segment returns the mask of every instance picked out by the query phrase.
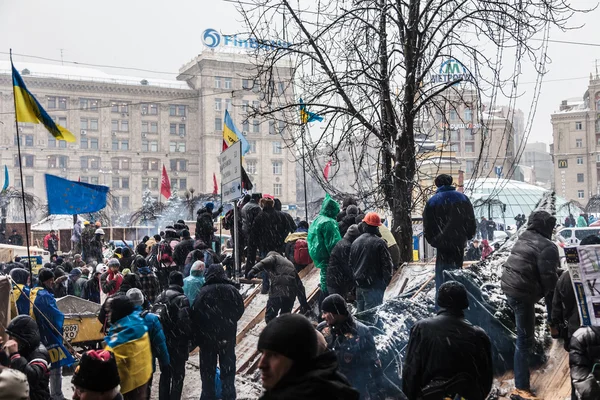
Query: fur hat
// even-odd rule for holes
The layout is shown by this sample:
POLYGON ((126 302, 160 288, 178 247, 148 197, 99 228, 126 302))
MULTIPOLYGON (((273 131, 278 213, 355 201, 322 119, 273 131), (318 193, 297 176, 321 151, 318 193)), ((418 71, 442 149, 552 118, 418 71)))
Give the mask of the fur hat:
POLYGON ((120 383, 120 379, 116 361, 114 354, 106 350, 90 350, 83 354, 78 366, 76 368, 71 382, 74 385, 89 391, 98 393, 111 391, 117 387, 120 383))

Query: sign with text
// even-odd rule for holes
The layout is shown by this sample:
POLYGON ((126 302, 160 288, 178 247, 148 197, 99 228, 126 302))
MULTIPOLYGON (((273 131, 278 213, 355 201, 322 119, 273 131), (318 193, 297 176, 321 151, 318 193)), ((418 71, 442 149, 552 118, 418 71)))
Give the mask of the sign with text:
POLYGON ((220 158, 220 165, 221 181, 223 202, 228 202, 240 198, 242 195, 242 178, 241 165, 242 143, 238 141, 229 146, 226 150, 221 153, 220 158))
POLYGON ((600 245, 585 245, 576 248, 577 256, 570 254, 574 248, 565 249, 565 254, 567 259, 567 263, 577 301, 578 308, 581 320, 582 326, 600 326, 600 245))

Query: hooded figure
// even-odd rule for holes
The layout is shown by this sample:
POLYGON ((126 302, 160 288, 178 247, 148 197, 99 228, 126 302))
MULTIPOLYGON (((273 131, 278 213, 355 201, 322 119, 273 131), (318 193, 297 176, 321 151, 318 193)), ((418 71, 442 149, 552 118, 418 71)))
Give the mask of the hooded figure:
POLYGON ((50 398, 49 383, 50 356, 45 346, 41 343, 40 334, 37 324, 32 318, 27 315, 19 315, 11 321, 6 329, 9 338, 17 341, 19 347, 15 350, 9 348, 10 364, 10 368, 20 371, 26 375, 29 386, 31 400, 46 400, 50 398))
POLYGON ((487 239, 483 239, 482 241, 481 258, 481 259, 485 259, 486 258, 493 253, 494 249, 489 245, 489 241, 487 239))
POLYGON ((205 265, 203 261, 195 261, 191 268, 189 276, 184 279, 184 283, 183 287, 184 293, 188 298, 191 305, 194 301, 198 293, 204 284, 205 282, 204 271, 205 273, 205 265))
POLYGON ((15 283, 13 287, 11 303, 11 315, 13 318, 19 315, 30 315, 30 304, 29 297, 30 293, 29 280, 29 272, 22 268, 15 268, 10 271, 10 276, 15 283))
POLYGON ((327 286, 329 294, 338 294, 344 297, 354 288, 354 274, 349 264, 350 251, 352 243, 361 235, 357 224, 349 226, 344 236, 334 247, 331 252, 328 269, 327 278, 327 286))
POLYGON ((327 194, 326 194, 321 207, 320 213, 310 226, 307 239, 309 252, 311 258, 314 262, 315 266, 320 269, 320 281, 321 289, 323 294, 327 293, 327 270, 331 253, 334 247, 342 238, 335 218, 339 212, 340 208, 339 204, 327 194))
POLYGON ((526 231, 521 234, 511 251, 510 255, 505 264, 501 278, 501 286, 509 304, 515 313, 517 336, 514 366, 515 374, 515 394, 526 399, 535 398, 530 389, 529 354, 531 349, 535 332, 535 305, 541 298, 551 294, 556 285, 558 277, 557 272, 560 262, 558 249, 551 239, 557 219, 545 211, 535 211, 530 215, 526 231))
POLYGON ((358 216, 359 210, 356 205, 349 205, 346 209, 346 214, 338 224, 339 229, 342 236, 344 236, 346 232, 350 226, 356 224, 356 217, 358 216))

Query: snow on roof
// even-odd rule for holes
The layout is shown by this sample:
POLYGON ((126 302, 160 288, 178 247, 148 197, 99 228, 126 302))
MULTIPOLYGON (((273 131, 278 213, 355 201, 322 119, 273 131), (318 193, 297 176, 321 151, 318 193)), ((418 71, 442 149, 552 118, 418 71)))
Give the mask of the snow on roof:
MULTIPOLYGON (((181 81, 139 77, 122 75, 111 75, 99 69, 87 67, 74 66, 70 65, 45 64, 26 62, 18 62, 14 65, 26 81, 27 76, 46 78, 51 78, 80 81, 86 81, 107 83, 138 86, 149 86, 179 89, 190 89, 186 82, 181 81), (30 72, 27 74, 22 73, 26 68, 30 72), (141 82, 146 80, 147 84, 141 82)), ((12 74, 10 62, 6 61, 0 60, 0 74, 12 74)))

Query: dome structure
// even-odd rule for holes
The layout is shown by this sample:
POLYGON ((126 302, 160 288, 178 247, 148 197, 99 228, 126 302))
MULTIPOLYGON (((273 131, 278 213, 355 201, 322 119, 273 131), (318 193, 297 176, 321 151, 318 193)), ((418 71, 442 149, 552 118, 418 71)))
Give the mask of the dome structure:
MULTIPOLYGON (((465 193, 471 200, 475 209, 475 214, 478 218, 482 216, 486 217, 491 216, 494 220, 502 222, 503 218, 506 225, 515 225, 514 217, 519 214, 524 214, 527 218, 544 194, 549 190, 523 182, 512 180, 493 178, 480 178, 473 180, 469 180, 464 183, 465 193)), ((556 217, 559 222, 564 220, 571 213, 576 216, 582 210, 562 197, 556 196, 556 217)))

